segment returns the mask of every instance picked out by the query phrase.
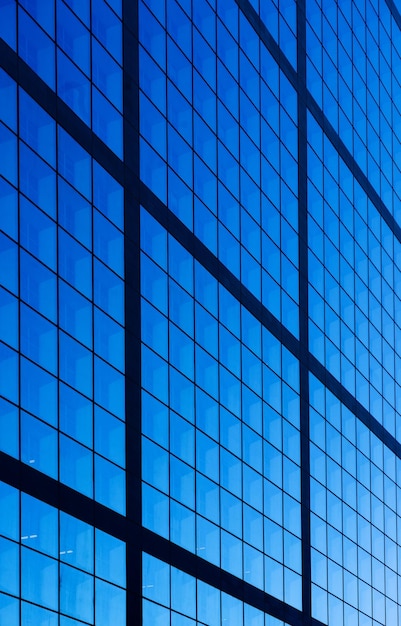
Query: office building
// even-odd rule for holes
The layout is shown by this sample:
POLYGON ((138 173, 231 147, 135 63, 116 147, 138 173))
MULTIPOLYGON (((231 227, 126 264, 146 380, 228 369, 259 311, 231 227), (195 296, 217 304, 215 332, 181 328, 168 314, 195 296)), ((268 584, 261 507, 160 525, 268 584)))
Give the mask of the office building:
POLYGON ((128 625, 159 626, 375 626, 401 623, 401 316, 401 170, 401 8, 397 0, 354 0, 348 3, 301 0, 0 0, 0 624, 28 626, 128 625))

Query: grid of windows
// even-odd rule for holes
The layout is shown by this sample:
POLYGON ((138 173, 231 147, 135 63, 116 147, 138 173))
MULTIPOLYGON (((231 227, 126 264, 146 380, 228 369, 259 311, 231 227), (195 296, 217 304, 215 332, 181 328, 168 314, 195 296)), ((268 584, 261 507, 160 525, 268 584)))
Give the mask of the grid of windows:
POLYGON ((227 622, 232 626, 289 626, 289 625, 223 592, 148 554, 143 553, 143 626, 162 626, 169 622, 173 626, 218 626, 227 622))
POLYGON ((108 626, 113 623, 123 624, 125 620, 125 544, 121 541, 6 484, 0 482, 0 620, 2 624, 34 624, 38 626, 76 626, 80 624, 95 624, 99 626, 108 626))
POLYGON ((0 479, 0 622, 12 626, 105 626, 140 622, 145 626, 286 626, 313 625, 379 626, 400 621, 401 469, 400 305, 401 227, 397 221, 399 205, 400 16, 394 0, 355 0, 347 5, 316 0, 23 0, 0 0, 0 479))
POLYGON ((231 0, 219 4, 216 11, 206 1, 194 3, 192 11, 174 0, 167 3, 141 0, 139 4, 140 48, 140 134, 141 178, 152 190, 230 270, 294 335, 298 335, 298 257, 297 224, 298 217, 297 116, 297 97, 294 89, 235 2, 231 0))
POLYGON ((8 0, 2 3, 2 22, 0 26, 0 35, 38 75, 51 88, 65 101, 68 105, 119 157, 123 156, 122 91, 122 16, 121 0, 69 0, 49 0, 45 5, 39 0, 8 0))
POLYGON ((117 182, 23 90, 2 70, 0 76, 1 107, 0 114, 0 191, 2 206, 0 218, 0 331, 1 370, 0 385, 3 430, 0 449, 52 477, 120 512, 125 511, 124 342, 124 285, 123 192, 117 182))
POLYGON ((401 65, 400 28, 393 18, 385 0, 371 0, 341 5, 334 3, 329 7, 318 0, 306 0, 307 20, 307 74, 308 88, 330 123, 353 156, 357 164, 368 178, 377 193, 385 203, 388 210, 397 218, 401 196, 398 182, 400 178, 400 141, 397 133, 393 132, 401 122, 401 88, 399 69, 401 65))
POLYGON ((398 584, 400 571, 399 558, 400 500, 400 460, 315 378, 311 375, 310 382, 311 491, 312 599, 314 617, 327 624, 373 624, 380 624, 397 623, 399 618, 399 597, 398 584))
POLYGON ((301 608, 300 440, 299 429, 299 382, 298 361, 256 319, 144 210, 141 217, 142 323, 143 453, 143 521, 145 526, 228 571, 294 606, 301 608))
POLYGON ((401 245, 377 210, 311 115, 308 119, 308 187, 309 279, 310 350, 325 366, 393 436, 400 437, 400 410, 401 388, 396 376, 399 367, 401 339, 400 316, 401 304, 397 290, 400 276, 401 245))

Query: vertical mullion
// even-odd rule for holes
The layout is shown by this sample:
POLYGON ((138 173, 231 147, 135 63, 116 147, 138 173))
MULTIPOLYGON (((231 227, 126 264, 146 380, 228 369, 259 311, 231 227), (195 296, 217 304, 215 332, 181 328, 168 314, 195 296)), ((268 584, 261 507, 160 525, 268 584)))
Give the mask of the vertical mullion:
POLYGON ((297 102, 298 110, 298 199, 299 289, 300 372, 300 413, 301 435, 301 522, 302 544, 302 608, 304 615, 311 617, 311 575, 310 522, 310 460, 309 437, 309 398, 308 327, 308 225, 307 202, 307 127, 306 82, 306 19, 305 0, 297 0, 297 66, 298 98, 297 102))
POLYGON ((126 176, 124 192, 124 250, 125 306, 125 405, 126 427, 126 515, 132 530, 127 535, 126 551, 127 585, 127 624, 142 624, 142 600, 141 595, 142 581, 140 529, 142 516, 141 507, 141 385, 140 362, 141 358, 140 277, 140 243, 139 238, 140 216, 139 191, 139 83, 138 0, 123 0, 123 97, 124 159, 126 176))

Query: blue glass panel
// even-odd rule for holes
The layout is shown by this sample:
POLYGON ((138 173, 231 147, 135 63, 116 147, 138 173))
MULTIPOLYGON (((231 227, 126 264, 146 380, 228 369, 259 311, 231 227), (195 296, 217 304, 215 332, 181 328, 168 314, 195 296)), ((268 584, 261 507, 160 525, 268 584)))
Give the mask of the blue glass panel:
POLYGON ((19 166, 21 191, 50 216, 55 218, 56 212, 56 179, 55 172, 39 157, 24 144, 20 142, 20 161, 19 166))
POLYGON ((90 450, 63 435, 60 435, 59 443, 60 449, 60 480, 67 485, 89 497, 92 497, 93 491, 93 472, 92 468, 93 462, 92 458, 93 456, 90 450))
POLYGON ((54 557, 58 557, 58 513, 56 509, 39 500, 23 493, 21 495, 21 542, 28 547, 44 553, 54 557))
POLYGON ((94 252, 107 266, 118 274, 123 277, 124 273, 124 241, 122 233, 110 222, 101 214, 95 210, 94 215, 94 252))
POLYGON ((86 398, 74 390, 60 382, 60 411, 59 415, 60 425, 60 429, 67 434, 87 446, 92 448, 93 430, 92 403, 86 398))
POLYGON ((20 202, 20 243, 32 254, 52 269, 56 270, 56 224, 30 202, 21 195, 20 202))
POLYGON ((89 75, 90 73, 90 36, 89 32, 75 16, 62 0, 57 0, 57 43, 82 71, 89 75))
POLYGON ((55 24, 55 17, 54 2, 51 2, 46 8, 40 0, 22 0, 18 3, 23 6, 30 15, 37 21, 44 30, 46 30, 51 37, 54 38, 55 24))
POLYGON ((26 600, 39 602, 44 606, 56 610, 58 606, 58 565, 57 561, 26 548, 22 548, 21 553, 22 595, 26 600))
POLYGON ((18 307, 16 298, 7 291, 0 287, 0 340, 6 343, 16 349, 18 349, 18 307))
POLYGON ((21 356, 21 406, 26 410, 43 420, 56 427, 58 422, 58 390, 57 379, 52 376, 47 372, 21 356))
MULTIPOLYGON (((1 70, 0 73, 0 120, 8 126, 15 132, 17 132, 17 96, 16 83, 5 71, 1 70)), ((3 18, 4 20, 4 11, 7 10, 3 3, 1 8, 3 18)))
POLYGON ((21 460, 25 463, 42 472, 47 474, 53 478, 57 478, 57 431, 28 414, 21 412, 21 460))
POLYGON ((91 623, 93 622, 94 586, 93 577, 83 572, 62 563, 60 566, 60 610, 64 613, 78 619, 91 623))
POLYGON ((20 273, 21 277, 20 284, 20 295, 23 300, 37 311, 54 322, 56 322, 57 314, 57 305, 56 301, 57 297, 57 282, 56 275, 36 260, 30 255, 21 250, 20 259, 20 273))
MULTIPOLYGON (((20 55, 28 64, 53 90, 55 86, 55 44, 31 18, 27 14, 24 10, 20 8, 18 14, 18 50, 20 55)), ((49 24, 50 27, 50 20, 53 24, 52 28, 54 31, 54 19, 51 18, 52 11, 42 10, 41 17, 50 17, 49 24)), ((43 5, 37 1, 37 6, 44 9, 43 5)), ((52 10, 54 6, 52 2, 51 6, 52 10)))
POLYGON ((0 537, 0 590, 15 595, 19 596, 19 547, 18 543, 0 537))
POLYGON ((8 624, 18 624, 19 621, 20 605, 19 599, 0 593, 0 619, 3 623, 8 624))
POLYGON ((18 458, 19 452, 19 413, 17 407, 13 405, 4 399, 0 397, 0 427, 2 434, 0 441, 0 450, 14 457, 18 458))
POLYGON ((36 626, 58 626, 58 616, 56 613, 29 603, 23 602, 21 604, 21 626, 30 626, 34 624, 36 626))
POLYGON ((62 178, 58 176, 58 214, 59 222, 65 229, 69 233, 89 249, 92 247, 92 207, 81 195, 62 178))
POLYGON ((97 357, 94 358, 95 385, 95 401, 109 411, 121 419, 125 418, 124 376, 119 372, 97 357))
POLYGON ((88 572, 93 573, 94 553, 94 532, 93 527, 61 511, 60 512, 60 560, 80 569, 88 572))
POLYGON ((55 168, 56 153, 55 130, 55 121, 24 91, 20 88, 19 93, 19 127, 20 137, 36 152, 51 165, 55 168))
POLYGON ((63 230, 59 229, 59 275, 90 299, 92 295, 92 256, 84 247, 79 244, 63 230))
POLYGON ((17 146, 16 137, 4 124, 0 123, 0 144, 1 148, 0 155, 0 174, 3 176, 16 186, 17 182, 17 146))
POLYGON ((124 195, 122 186, 94 160, 93 165, 94 191, 94 205, 119 228, 122 230, 124 226, 124 195))
POLYGON ((99 456, 95 454, 95 499, 102 504, 114 510, 125 516, 125 472, 120 468, 99 456))
POLYGON ((0 343, 0 395, 16 403, 17 403, 18 393, 18 357, 16 352, 2 343, 0 343))
POLYGON ((90 125, 91 113, 91 93, 89 80, 60 49, 57 49, 57 84, 58 94, 66 103, 86 124, 90 125))
POLYGON ((105 95, 118 110, 122 113, 122 69, 96 40, 92 39, 92 79, 101 93, 105 95))
POLYGON ((95 405, 95 439, 94 441, 95 451, 108 459, 112 462, 124 467, 125 463, 125 428, 124 423, 99 407, 95 405))
POLYGON ((60 377, 68 384, 88 397, 92 397, 93 378, 92 373, 93 369, 92 362, 92 353, 86 348, 62 332, 60 332, 59 340, 60 356, 60 377))
POLYGON ((125 587, 126 583, 125 562, 125 543, 122 541, 106 533, 96 529, 95 540, 95 572, 96 576, 114 584, 125 587))
POLYGON ((66 283, 60 279, 59 284, 59 321, 60 327, 70 334, 76 339, 82 343, 88 348, 92 348, 92 303, 81 295, 66 283))
POLYGON ((95 607, 96 613, 96 620, 97 626, 107 626, 110 624, 122 624, 126 623, 126 595, 124 590, 101 580, 96 579, 95 583, 96 595, 96 603, 95 607))
POLYGON ((123 120, 122 116, 116 108, 94 87, 92 89, 92 108, 93 130, 119 158, 123 158, 123 120))
POLYGON ((115 59, 120 63, 122 62, 122 24, 118 18, 109 7, 104 0, 92 0, 92 28, 95 35, 115 59))
POLYGON ((87 198, 91 201, 92 189, 91 164, 91 158, 87 152, 69 135, 59 126, 58 129, 58 166, 60 174, 74 187, 87 198))
POLYGON ((0 23, 0 34, 1 38, 5 40, 15 51, 16 49, 16 19, 17 3, 13 0, 2 0, 1 8, 2 14, 2 19, 0 23))
POLYGON ((4 231, 8 235, 14 239, 17 239, 18 235, 18 197, 16 189, 10 185, 7 181, 0 177, 0 202, 3 209, 0 213, 0 229, 4 231))
POLYGON ((95 304, 101 308, 118 322, 124 324, 124 285, 123 281, 100 262, 94 259, 94 285, 95 291, 94 296, 95 300, 95 304))
POLYGON ((20 312, 21 316, 21 351, 29 358, 55 375, 57 371, 57 330, 54 325, 28 307, 21 304, 21 308, 20 312))

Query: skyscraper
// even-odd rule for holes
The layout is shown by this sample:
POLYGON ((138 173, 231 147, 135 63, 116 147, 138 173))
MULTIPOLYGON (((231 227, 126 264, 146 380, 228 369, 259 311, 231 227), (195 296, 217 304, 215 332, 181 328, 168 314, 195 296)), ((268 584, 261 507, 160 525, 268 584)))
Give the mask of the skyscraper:
POLYGON ((355 0, 349 3, 298 0, 0 0, 0 624, 28 626, 128 625, 215 626, 375 626, 401 623, 401 380, 401 230, 400 226, 401 10, 396 0, 355 0))

